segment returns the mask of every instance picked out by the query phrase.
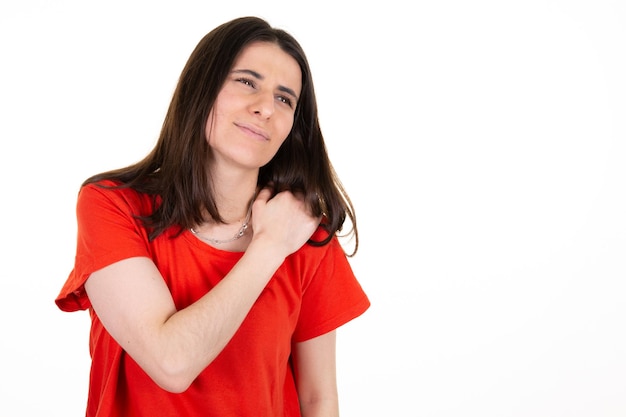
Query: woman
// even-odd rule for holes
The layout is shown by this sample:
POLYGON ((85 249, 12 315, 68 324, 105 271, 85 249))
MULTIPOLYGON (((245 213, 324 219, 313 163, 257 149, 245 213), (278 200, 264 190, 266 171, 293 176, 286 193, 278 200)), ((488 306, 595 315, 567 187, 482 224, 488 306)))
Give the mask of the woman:
POLYGON ((367 310, 370 302, 355 278, 337 236, 348 217, 358 250, 358 240, 354 210, 329 161, 319 125, 311 73, 303 51, 293 37, 258 18, 248 17, 228 21, 207 34, 195 48, 182 72, 155 148, 139 163, 93 176, 83 183, 77 201, 78 237, 75 265, 55 302, 64 312, 89 309, 91 317, 90 350, 92 361, 87 416, 337 416, 338 406, 335 370, 335 330, 367 310))

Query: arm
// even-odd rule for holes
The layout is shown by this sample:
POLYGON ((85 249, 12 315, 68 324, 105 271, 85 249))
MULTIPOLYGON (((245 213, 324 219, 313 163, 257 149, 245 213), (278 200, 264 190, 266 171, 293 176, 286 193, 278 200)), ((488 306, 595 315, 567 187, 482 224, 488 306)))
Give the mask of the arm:
POLYGON ((339 415, 336 375, 336 330, 298 344, 296 344, 293 351, 295 375, 302 416, 307 417, 338 417, 339 415))
POLYGON ((270 191, 262 190, 253 205, 254 234, 246 251, 240 260, 221 282, 197 302, 182 310, 176 311, 170 292, 153 262, 147 258, 131 258, 117 262, 91 274, 84 286, 93 308, 109 333, 159 386, 173 392, 183 392, 204 368, 209 365, 232 337, 269 280, 287 256, 301 247, 312 234, 320 220, 312 217, 302 200, 287 192, 280 193, 269 201, 270 191))

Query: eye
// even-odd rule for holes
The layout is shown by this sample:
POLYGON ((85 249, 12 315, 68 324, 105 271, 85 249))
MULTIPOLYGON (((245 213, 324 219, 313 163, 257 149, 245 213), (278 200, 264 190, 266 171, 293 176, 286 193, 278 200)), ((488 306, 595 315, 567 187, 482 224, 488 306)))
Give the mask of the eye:
POLYGON ((292 99, 286 96, 278 96, 277 99, 281 102, 288 105, 291 109, 293 107, 293 103, 292 99))
POLYGON ((251 80, 247 78, 243 78, 243 77, 241 78, 237 78, 236 81, 253 88, 255 88, 255 83, 251 80))

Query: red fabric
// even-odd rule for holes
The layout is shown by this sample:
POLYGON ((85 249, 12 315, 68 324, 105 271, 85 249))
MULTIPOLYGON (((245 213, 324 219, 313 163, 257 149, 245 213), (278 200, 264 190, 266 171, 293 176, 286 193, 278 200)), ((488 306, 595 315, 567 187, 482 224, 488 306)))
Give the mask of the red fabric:
MULTIPOLYGON (((300 416, 293 374, 289 361, 292 344, 318 336, 333 330, 363 313, 371 304, 357 281, 337 239, 322 248, 304 245, 299 251, 287 258, 264 290, 237 332, 218 357, 207 367, 185 393, 173 394, 160 389, 111 337, 93 311, 84 290, 84 283, 91 273, 119 260, 136 256, 149 256, 158 267, 171 292, 178 309, 184 308, 200 298, 221 280, 241 257, 242 253, 226 252, 204 244, 187 231, 174 238, 171 230, 149 243, 145 230, 134 216, 150 213, 153 208, 150 198, 128 189, 112 190, 90 185, 80 191, 77 206, 78 232, 76 260, 74 267, 55 301, 60 309, 67 312, 89 309, 92 321, 90 336, 90 350, 92 362, 87 413, 87 417, 182 416, 191 417, 228 416, 300 416)), ((317 233, 318 238, 325 233, 321 229, 317 233)))

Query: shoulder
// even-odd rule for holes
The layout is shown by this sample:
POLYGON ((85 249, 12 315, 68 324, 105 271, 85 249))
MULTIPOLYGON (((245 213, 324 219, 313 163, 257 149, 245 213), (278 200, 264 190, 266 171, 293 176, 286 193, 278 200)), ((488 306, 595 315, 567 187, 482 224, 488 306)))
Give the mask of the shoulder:
POLYGON ((329 234, 328 230, 321 224, 316 230, 311 237, 312 242, 313 241, 320 242, 328 238, 329 234))
POLYGON ((78 198, 78 208, 89 211, 94 209, 107 207, 113 208, 139 216, 147 215, 153 211, 154 199, 152 196, 138 192, 130 187, 126 187, 117 182, 106 180, 87 184, 81 187, 78 198))
POLYGON ((316 269, 321 265, 327 263, 333 263, 339 260, 347 258, 346 253, 337 235, 331 235, 323 226, 319 226, 317 230, 313 234, 308 242, 298 251, 293 255, 311 268, 316 269), (321 243, 328 240, 328 243, 321 243))

